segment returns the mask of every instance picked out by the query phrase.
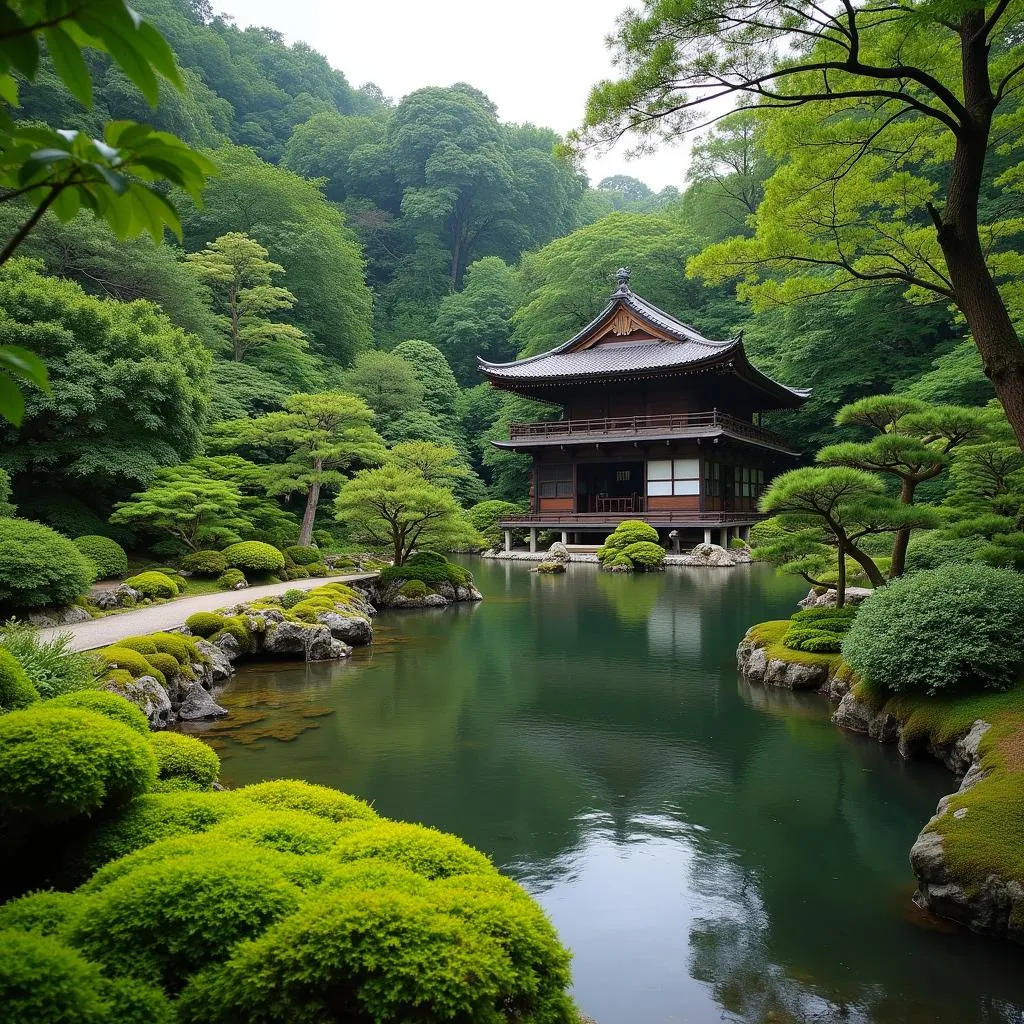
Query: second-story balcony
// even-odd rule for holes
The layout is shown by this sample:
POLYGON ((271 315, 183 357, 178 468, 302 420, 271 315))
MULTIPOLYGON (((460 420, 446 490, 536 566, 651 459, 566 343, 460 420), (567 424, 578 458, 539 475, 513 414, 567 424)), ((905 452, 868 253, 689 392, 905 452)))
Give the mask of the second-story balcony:
POLYGON ((510 427, 510 441, 499 444, 513 448, 584 442, 646 439, 651 440, 696 438, 726 436, 785 452, 791 451, 785 440, 773 432, 729 414, 713 410, 705 412, 689 412, 653 415, 620 416, 585 419, 569 419, 514 423, 510 427))

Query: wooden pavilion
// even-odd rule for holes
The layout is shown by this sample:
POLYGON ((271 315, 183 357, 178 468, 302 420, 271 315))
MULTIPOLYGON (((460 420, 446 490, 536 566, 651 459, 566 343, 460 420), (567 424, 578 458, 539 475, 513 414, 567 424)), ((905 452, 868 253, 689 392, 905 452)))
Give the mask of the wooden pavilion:
POLYGON ((796 455, 779 436, 760 426, 762 411, 801 407, 811 392, 779 384, 749 363, 740 336, 722 342, 709 339, 630 291, 630 271, 621 268, 611 300, 592 322, 563 344, 540 355, 507 363, 477 362, 492 386, 561 407, 559 419, 512 424, 509 440, 493 442, 497 447, 530 455, 533 461, 529 514, 502 522, 508 549, 513 529, 528 529, 533 551, 539 529, 561 531, 564 542, 597 543, 623 519, 642 519, 666 535, 726 543, 733 532, 744 536, 758 519, 757 500, 774 473, 790 466, 796 455))

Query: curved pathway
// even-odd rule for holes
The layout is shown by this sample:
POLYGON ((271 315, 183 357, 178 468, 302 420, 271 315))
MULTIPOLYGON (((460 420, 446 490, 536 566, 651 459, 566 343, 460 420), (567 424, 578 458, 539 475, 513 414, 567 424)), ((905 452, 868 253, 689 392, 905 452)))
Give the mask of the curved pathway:
POLYGON ((307 590, 330 583, 349 583, 375 578, 378 572, 362 573, 305 579, 266 585, 255 586, 232 592, 226 591, 200 596, 181 598, 165 603, 114 614, 85 622, 41 629, 38 633, 42 639, 50 639, 62 633, 72 634, 71 648, 75 650, 88 650, 106 646, 124 637, 166 630, 182 624, 191 614, 203 611, 215 611, 232 604, 281 594, 292 589, 307 590))

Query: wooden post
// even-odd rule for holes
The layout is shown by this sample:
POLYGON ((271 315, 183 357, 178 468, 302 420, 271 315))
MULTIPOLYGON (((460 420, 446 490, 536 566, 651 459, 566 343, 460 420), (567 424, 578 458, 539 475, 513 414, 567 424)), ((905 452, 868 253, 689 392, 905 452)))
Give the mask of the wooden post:
POLYGON ((568 532, 564 530, 561 533, 561 541, 563 545, 568 544, 568 532))
POLYGON ((505 552, 510 552, 512 549, 512 531, 507 529, 504 532, 504 548, 505 552))
POLYGON ((710 528, 704 528, 704 544, 709 545, 712 543, 712 532, 710 528))
POLYGON ((751 529, 750 525, 746 525, 741 528, 740 534, 743 541, 749 543, 751 529))
POLYGON ((729 527, 723 526, 720 530, 720 546, 724 548, 728 548, 729 538, 729 527))
POLYGON ((537 549, 537 528, 531 526, 529 536, 529 549, 531 553, 535 553, 537 549))

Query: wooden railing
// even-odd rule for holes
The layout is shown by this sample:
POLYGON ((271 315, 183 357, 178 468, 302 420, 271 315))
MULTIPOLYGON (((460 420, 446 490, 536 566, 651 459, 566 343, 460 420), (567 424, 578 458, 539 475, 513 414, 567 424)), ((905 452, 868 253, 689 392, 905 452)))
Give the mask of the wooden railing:
POLYGON ((526 422, 510 424, 510 440, 606 436, 610 437, 662 433, 677 433, 683 436, 698 436, 710 429, 719 429, 784 449, 787 443, 779 435, 729 414, 715 410, 708 412, 699 412, 526 422))
POLYGON ((765 518, 765 514, 753 510, 745 512, 693 511, 648 511, 638 515, 620 514, 565 512, 540 512, 500 519, 501 528, 516 528, 533 526, 560 525, 585 527, 615 522, 638 517, 653 526, 684 525, 701 526, 705 525, 716 526, 739 524, 752 524, 765 518))

